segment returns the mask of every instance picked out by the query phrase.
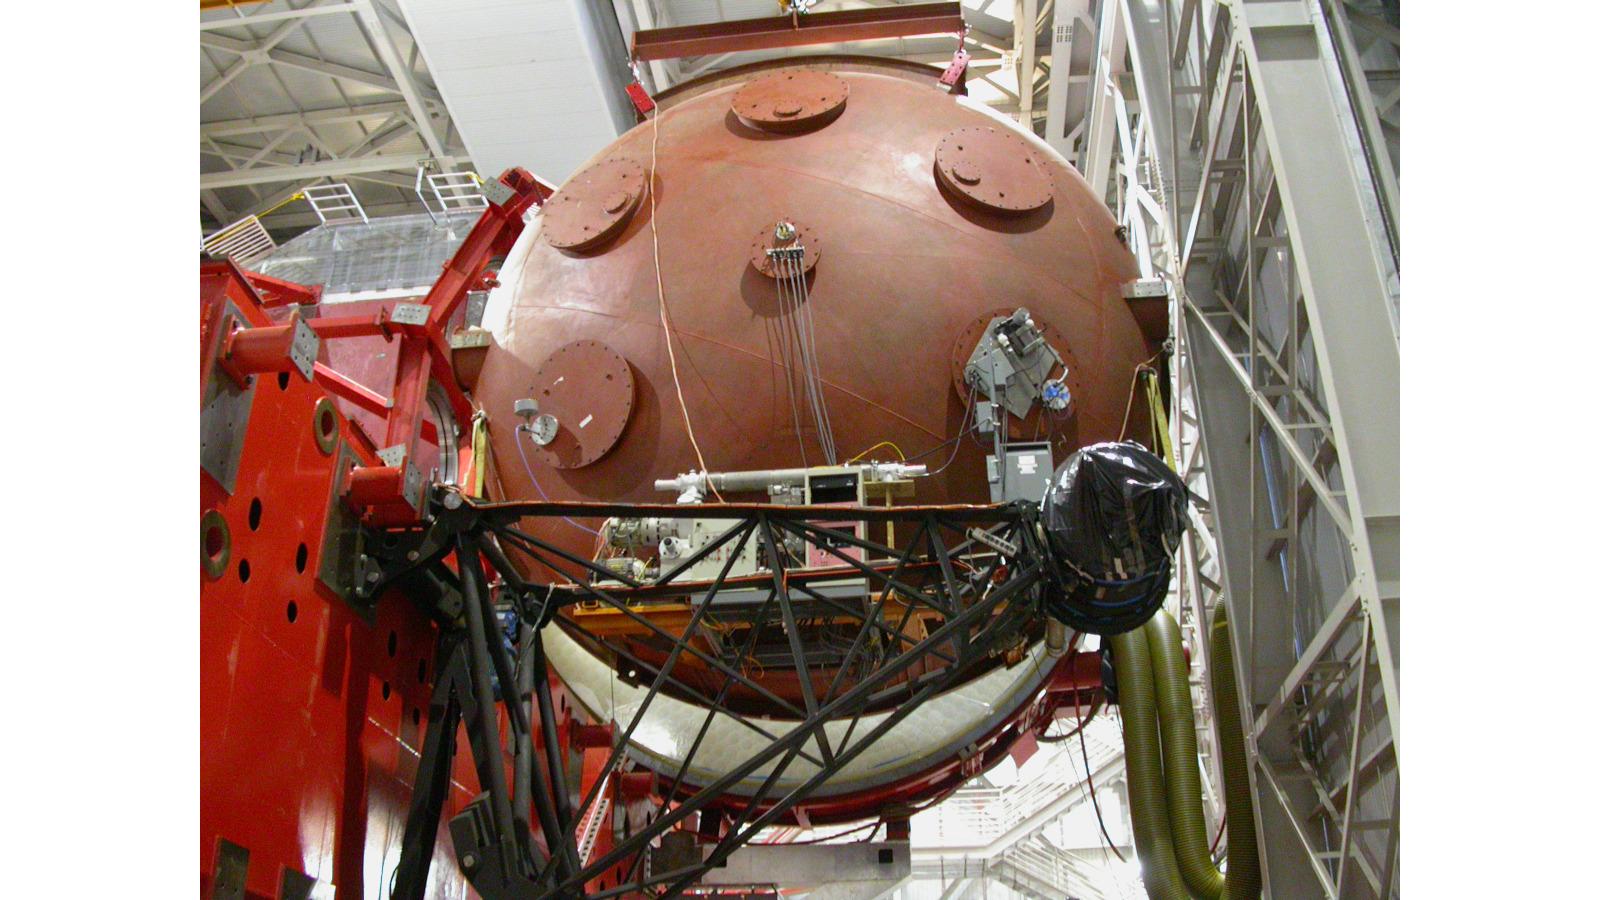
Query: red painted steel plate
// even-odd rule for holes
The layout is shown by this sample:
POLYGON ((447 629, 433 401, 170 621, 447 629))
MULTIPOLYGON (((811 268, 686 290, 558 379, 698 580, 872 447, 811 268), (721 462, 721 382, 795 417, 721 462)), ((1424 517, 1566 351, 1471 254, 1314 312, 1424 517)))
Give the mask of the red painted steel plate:
POLYGON ((1054 191, 1051 179, 1042 163, 1022 136, 983 126, 957 128, 940 139, 935 155, 935 169, 941 185, 984 210, 1003 215, 1020 215, 1040 209, 1051 200, 1054 191))
POLYGON ((559 249, 577 251, 594 249, 619 234, 635 214, 646 189, 644 168, 629 158, 610 157, 574 175, 545 205, 543 212, 543 233, 551 244, 559 249))
POLYGON ((833 74, 812 69, 795 69, 759 77, 745 84, 732 98, 732 109, 743 119, 765 130, 779 132, 799 132, 826 125, 841 113, 848 99, 849 87, 843 79, 833 74))
POLYGON ((553 415, 559 423, 556 437, 549 445, 535 448, 537 456, 548 465, 561 469, 581 468, 599 460, 618 442, 631 416, 635 397, 633 374, 627 360, 599 341, 584 340, 567 344, 554 351, 538 368, 529 394, 539 403, 541 413, 553 415))
POLYGON ((803 270, 810 273, 815 267, 822 251, 820 237, 812 227, 792 219, 787 219, 796 229, 796 238, 790 241, 779 241, 776 236, 776 221, 756 234, 752 241, 749 257, 751 264, 762 274, 771 278, 777 277, 772 258, 766 252, 781 246, 791 246, 797 242, 804 247, 803 270))

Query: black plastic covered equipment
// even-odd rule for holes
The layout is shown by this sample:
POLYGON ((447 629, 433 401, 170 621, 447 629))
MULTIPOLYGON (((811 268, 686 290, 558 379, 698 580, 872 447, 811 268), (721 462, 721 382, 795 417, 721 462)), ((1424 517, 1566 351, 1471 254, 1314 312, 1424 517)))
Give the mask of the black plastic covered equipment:
POLYGON ((1151 618, 1166 596, 1174 553, 1186 522, 1188 490, 1160 458, 1134 442, 1105 442, 1084 447, 1068 457, 1056 471, 1041 504, 1040 521, 1049 545, 1054 584, 1044 597, 1044 612, 1078 630, 1101 635, 1114 635, 1135 629, 1151 618))

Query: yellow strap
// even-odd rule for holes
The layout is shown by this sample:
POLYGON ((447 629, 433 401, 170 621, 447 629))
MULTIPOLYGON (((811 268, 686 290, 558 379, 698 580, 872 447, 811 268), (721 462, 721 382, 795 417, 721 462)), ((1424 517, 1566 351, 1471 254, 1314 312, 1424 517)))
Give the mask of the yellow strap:
POLYGON ((1158 382, 1158 376, 1154 370, 1146 370, 1145 374, 1149 408, 1152 419, 1153 439, 1156 443, 1169 467, 1176 471, 1175 456, 1171 445, 1166 414, 1161 398, 1158 382))
POLYGON ((472 498, 485 498, 484 489, 488 462, 489 446, 487 436, 487 414, 480 409, 474 414, 472 422, 472 445, 473 457, 472 498))
POLYGON ((265 216, 295 200, 302 199, 304 195, 303 192, 296 192, 268 209, 256 214, 257 218, 265 216))

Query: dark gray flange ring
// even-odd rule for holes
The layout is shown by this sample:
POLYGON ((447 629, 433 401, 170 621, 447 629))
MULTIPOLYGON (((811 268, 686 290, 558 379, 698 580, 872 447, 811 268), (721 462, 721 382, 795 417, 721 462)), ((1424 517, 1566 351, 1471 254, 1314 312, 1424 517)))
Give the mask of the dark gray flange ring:
POLYGON ((339 433, 338 413, 331 398, 323 397, 317 403, 314 409, 312 420, 313 433, 319 450, 325 455, 331 455, 337 447, 339 433))
POLYGON ((211 509, 204 513, 201 520, 200 537, 200 548, 202 565, 207 575, 213 578, 219 578, 224 574, 231 555, 231 536, 226 520, 217 510, 211 509), (207 547, 214 542, 210 539, 213 534, 219 535, 216 542, 219 548, 212 552, 207 547))

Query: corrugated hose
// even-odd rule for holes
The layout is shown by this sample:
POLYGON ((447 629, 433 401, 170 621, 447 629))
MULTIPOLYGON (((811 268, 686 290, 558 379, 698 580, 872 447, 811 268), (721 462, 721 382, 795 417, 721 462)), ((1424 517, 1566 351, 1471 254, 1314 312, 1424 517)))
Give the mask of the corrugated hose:
POLYGON ((1161 610, 1141 628, 1115 637, 1112 642, 1122 716, 1135 845, 1149 897, 1159 900, 1237 900, 1260 897, 1261 884, 1252 806, 1226 614, 1219 606, 1211 633, 1212 696, 1215 704, 1227 811, 1228 855, 1226 876, 1211 862, 1201 801, 1193 708, 1187 681, 1187 666, 1177 626, 1171 615, 1161 610))

